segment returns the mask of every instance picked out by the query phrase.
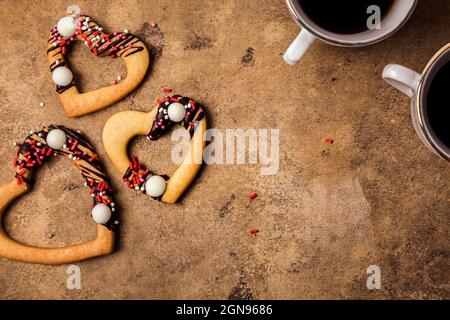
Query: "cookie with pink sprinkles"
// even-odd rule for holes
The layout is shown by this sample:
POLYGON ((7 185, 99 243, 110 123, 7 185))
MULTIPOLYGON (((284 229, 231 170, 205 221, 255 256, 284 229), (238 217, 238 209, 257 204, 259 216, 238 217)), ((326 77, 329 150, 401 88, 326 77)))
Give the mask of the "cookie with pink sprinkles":
POLYGON ((108 107, 131 93, 143 80, 149 66, 150 60, 149 53, 144 43, 127 29, 109 33, 89 16, 80 12, 78 7, 72 6, 68 8, 72 13, 59 19, 57 23, 51 30, 48 42, 47 54, 52 79, 56 86, 56 90, 60 97, 65 113, 70 117, 79 117, 108 107), (75 78, 70 68, 67 56, 74 41, 81 41, 91 52, 96 57, 101 58, 122 59, 126 66, 127 72, 126 78, 119 76, 111 85, 87 92, 80 92, 77 86, 75 78))

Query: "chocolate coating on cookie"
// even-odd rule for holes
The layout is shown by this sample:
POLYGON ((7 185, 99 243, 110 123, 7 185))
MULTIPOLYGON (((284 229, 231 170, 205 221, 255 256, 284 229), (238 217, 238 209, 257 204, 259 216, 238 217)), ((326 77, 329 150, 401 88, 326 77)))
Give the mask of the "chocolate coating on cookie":
MULTIPOLYGON (((52 28, 48 42, 47 56, 54 57, 61 53, 62 58, 56 60, 49 66, 52 73, 56 68, 67 65, 64 58, 72 43, 77 40, 81 40, 90 50, 95 56, 102 57, 126 57, 144 50, 139 39, 128 31, 108 33, 103 32, 103 28, 89 17, 82 15, 75 20, 77 28, 73 37, 66 39, 58 32, 56 25, 52 28)), ((57 92, 61 94, 68 89, 75 85, 74 79, 71 83, 65 86, 57 86, 57 92)))
POLYGON ((195 132, 197 126, 197 122, 201 121, 204 117, 204 112, 202 106, 190 98, 188 97, 183 97, 179 95, 173 95, 175 96, 170 96, 163 100, 158 102, 158 109, 157 114, 155 118, 150 132, 148 136, 150 140, 156 140, 162 136, 166 132, 174 125, 174 122, 169 119, 168 113, 168 109, 171 103, 177 102, 183 104, 186 110, 186 114, 181 124, 189 133, 191 138, 195 132))
MULTIPOLYGON (((150 170, 145 169, 145 166, 139 162, 136 156, 133 156, 129 165, 123 177, 123 180, 127 185, 130 189, 134 189, 135 191, 139 191, 146 192, 144 185, 145 185, 147 179, 155 174, 150 170)), ((160 176, 167 181, 170 178, 166 175, 160 176)), ((151 197, 160 201, 162 197, 151 197)))
POLYGON ((81 134, 63 126, 50 125, 37 132, 32 132, 26 137, 24 142, 18 146, 18 151, 13 163, 16 168, 16 179, 18 184, 24 183, 31 185, 35 170, 44 164, 45 162, 53 157, 60 155, 66 156, 73 161, 76 166, 85 180, 85 185, 90 188, 90 193, 93 202, 91 206, 94 207, 97 203, 102 203, 110 207, 113 215, 107 224, 104 224, 108 227, 112 227, 116 224, 118 220, 115 214, 115 206, 112 195, 112 190, 106 174, 98 157, 90 143, 81 134), (53 149, 49 147, 46 140, 48 133, 54 129, 58 129, 64 132, 66 136, 66 143, 61 149, 53 149))

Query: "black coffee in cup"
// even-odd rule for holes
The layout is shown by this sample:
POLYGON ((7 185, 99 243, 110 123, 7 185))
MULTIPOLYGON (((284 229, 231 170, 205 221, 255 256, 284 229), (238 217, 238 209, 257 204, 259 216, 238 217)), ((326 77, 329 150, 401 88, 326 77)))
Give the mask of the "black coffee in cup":
POLYGON ((374 4, 380 8, 381 20, 386 16, 396 0, 330 0, 326 1, 322 0, 298 0, 300 7, 312 21, 321 27, 331 32, 343 34, 351 34, 360 33, 368 30, 367 21, 371 14, 367 14, 367 9, 374 4))
POLYGON ((449 148, 450 148, 450 50, 430 72, 429 77, 431 77, 430 83, 428 88, 425 88, 424 97, 425 95, 425 113, 428 119, 426 120, 434 133, 441 142, 449 148))

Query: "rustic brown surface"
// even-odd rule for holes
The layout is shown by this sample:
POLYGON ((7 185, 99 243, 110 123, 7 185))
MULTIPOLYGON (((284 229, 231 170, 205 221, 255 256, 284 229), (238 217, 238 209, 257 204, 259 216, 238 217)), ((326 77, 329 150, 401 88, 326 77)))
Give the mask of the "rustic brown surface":
MULTIPOLYGON (((380 75, 385 64, 395 61, 420 71, 437 50, 449 41, 450 1, 422 0, 409 23, 396 35, 380 44, 360 49, 338 48, 316 43, 298 66, 289 67, 281 59, 282 53, 298 31, 282 1, 108 1, 77 1, 84 10, 109 30, 129 29, 139 35, 151 48, 156 60, 148 77, 137 91, 112 107, 79 119, 65 117, 49 73, 45 51, 48 31, 63 13, 70 1, 39 2, 2 0, 0 4, 0 126, 1 182, 12 179, 13 140, 22 141, 28 131, 50 123, 63 124, 86 133, 102 157, 116 189, 121 218, 120 246, 115 254, 81 263, 82 290, 66 289, 67 266, 51 267, 0 260, 0 298, 82 298, 86 299, 111 298, 221 298, 259 299, 274 298, 449 298, 449 164, 430 153, 414 133, 410 120, 408 99, 382 81, 380 75), (280 172, 274 176, 261 176, 257 165, 213 165, 205 167, 189 192, 177 205, 165 205, 127 190, 105 154, 101 140, 102 125, 114 113, 124 110, 147 110, 165 86, 201 101, 206 105, 211 125, 216 128, 280 128, 280 172), (366 288, 366 268, 372 264, 380 265, 382 273, 382 289, 371 291, 366 288), (333 137, 335 144, 324 144, 323 137, 333 137), (256 236, 247 234, 252 227, 261 230, 256 236), (148 24, 155 19, 160 29, 154 30, 148 24), (246 196, 255 192, 259 196, 251 202, 246 196)), ((14 238, 33 245, 56 246, 94 238, 96 228, 89 216, 89 197, 77 172, 62 158, 45 166, 38 174, 35 190, 10 207, 5 226, 14 238)), ((118 62, 96 59, 80 44, 71 55, 73 69, 85 90, 108 84, 126 69, 118 62)), ((169 174, 176 168, 170 162, 170 135, 155 144, 138 138, 131 149, 150 167, 169 174)))

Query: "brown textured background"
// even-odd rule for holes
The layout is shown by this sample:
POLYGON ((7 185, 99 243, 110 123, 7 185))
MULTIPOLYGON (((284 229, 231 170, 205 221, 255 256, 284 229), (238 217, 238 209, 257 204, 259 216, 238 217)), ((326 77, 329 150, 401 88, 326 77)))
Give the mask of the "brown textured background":
MULTIPOLYGON (((385 84, 380 77, 384 65, 391 62, 401 63, 420 72, 435 52, 449 41, 450 1, 422 0, 410 21, 399 33, 382 43, 366 48, 335 48, 317 42, 297 67, 289 67, 281 59, 282 53, 299 30, 282 1, 77 1, 83 10, 110 31, 127 28, 141 37, 152 50, 155 60, 148 78, 137 91, 110 108, 79 119, 68 119, 64 114, 50 76, 45 50, 48 32, 72 1, 48 1, 0 0, 0 146, 1 162, 0 181, 9 181, 14 175, 10 164, 14 154, 13 141, 22 141, 28 131, 50 123, 63 124, 87 134, 104 161, 115 188, 122 221, 119 248, 114 254, 80 263, 82 290, 66 289, 66 266, 43 266, 0 260, 0 298, 124 299, 137 298, 289 299, 306 298, 449 298, 449 164, 430 153, 421 143, 411 127, 408 98, 385 84), (257 165, 222 165, 206 166, 186 196, 176 205, 165 205, 127 190, 105 154, 101 140, 102 125, 114 113, 129 109, 146 111, 165 86, 206 104, 211 126, 218 128, 280 128, 280 170, 276 176, 261 176, 257 165), (382 273, 382 290, 366 290, 366 268, 372 264, 380 265, 382 273), (255 237, 247 233, 252 227, 261 230, 255 237), (152 20, 158 21, 159 30, 148 27, 152 20), (332 145, 322 142, 326 136, 336 140, 332 145), (258 199, 248 201, 247 194, 258 193, 258 199)), ((95 237, 95 227, 89 216, 89 197, 76 170, 63 158, 45 166, 38 174, 35 189, 12 205, 5 220, 5 228, 14 238, 29 244, 51 247, 89 239, 95 237)), ((84 91, 107 84, 126 69, 119 61, 97 60, 82 45, 77 45, 69 58, 84 91)), ((143 138, 136 140, 131 149, 150 167, 169 174, 176 168, 169 161, 171 140, 169 134, 158 143, 149 143, 143 138)))

